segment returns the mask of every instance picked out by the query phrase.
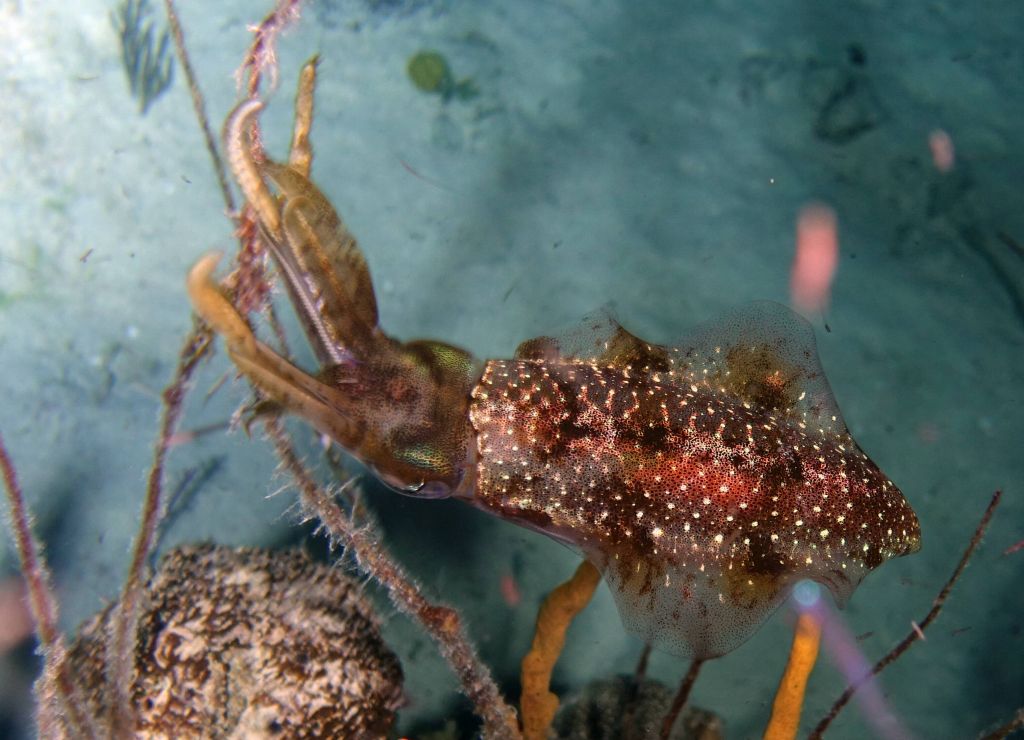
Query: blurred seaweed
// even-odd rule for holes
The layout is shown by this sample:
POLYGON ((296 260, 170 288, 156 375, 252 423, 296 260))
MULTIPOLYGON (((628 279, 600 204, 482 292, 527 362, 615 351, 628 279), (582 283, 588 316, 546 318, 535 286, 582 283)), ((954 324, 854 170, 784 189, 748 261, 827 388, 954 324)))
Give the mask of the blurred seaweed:
POLYGON ((148 0, 123 0, 110 15, 111 22, 120 39, 122 65, 128 78, 130 94, 138 101, 141 114, 145 114, 152 103, 164 93, 173 82, 174 60, 170 35, 166 27, 159 29, 151 17, 152 13, 148 0))

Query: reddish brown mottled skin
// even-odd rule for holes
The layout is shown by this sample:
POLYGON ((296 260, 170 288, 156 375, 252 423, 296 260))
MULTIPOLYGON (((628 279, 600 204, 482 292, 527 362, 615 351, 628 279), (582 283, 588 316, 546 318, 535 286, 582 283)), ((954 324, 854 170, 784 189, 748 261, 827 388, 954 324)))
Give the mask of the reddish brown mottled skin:
POLYGON ((566 340, 540 339, 523 344, 516 360, 488 361, 470 409, 479 451, 476 500, 484 508, 547 533, 574 547, 604 572, 628 628, 670 652, 706 658, 726 653, 746 639, 782 600, 793 582, 808 577, 827 585, 842 604, 870 569, 891 557, 918 549, 920 533, 916 517, 898 489, 861 450, 843 426, 817 361, 810 328, 786 308, 766 302, 733 313, 672 348, 643 343, 608 317, 590 319, 579 334, 566 340))
POLYGON ((354 238, 300 165, 253 160, 246 132, 262 105, 250 100, 237 108, 224 127, 228 159, 286 283, 288 293, 323 367, 314 375, 301 370, 258 341, 211 280, 215 258, 205 257, 192 271, 188 286, 196 309, 226 340, 232 360, 264 394, 285 410, 300 415, 405 493, 421 496, 456 496, 501 517, 546 533, 581 553, 603 571, 626 626, 648 641, 674 653, 702 658, 724 654, 744 641, 783 599, 794 582, 807 577, 827 585, 842 604, 866 574, 887 559, 919 549, 918 520, 899 490, 860 449, 845 428, 819 364, 810 326, 786 308, 767 302, 736 311, 668 347, 643 342, 604 314, 587 318, 578 330, 561 338, 543 337, 522 343, 514 359, 477 362, 467 352, 437 341, 395 341, 380 328, 370 274, 354 238))

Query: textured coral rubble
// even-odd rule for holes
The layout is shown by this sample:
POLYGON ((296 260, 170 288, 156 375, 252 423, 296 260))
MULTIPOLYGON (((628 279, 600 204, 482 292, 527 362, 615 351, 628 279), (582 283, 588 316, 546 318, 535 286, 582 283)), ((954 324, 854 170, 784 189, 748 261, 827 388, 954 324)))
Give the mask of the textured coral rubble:
MULTIPOLYGON (((622 676, 607 680, 594 681, 563 705, 553 723, 558 740, 638 740, 658 737, 664 719, 672 702, 672 691, 655 681, 645 680, 638 684, 632 678, 622 676)), ((720 740, 725 736, 722 720, 712 713, 692 706, 685 709, 674 725, 670 736, 671 740, 720 740)))
MULTIPOLYGON (((336 568, 314 563, 301 552, 230 548, 209 545, 180 547, 167 554, 149 586, 148 598, 137 636, 133 684, 138 736, 147 738, 220 737, 385 737, 403 700, 401 664, 380 638, 376 617, 357 583, 336 568)), ((113 609, 109 607, 85 625, 69 651, 70 664, 95 718, 109 717, 111 692, 105 678, 105 646, 113 609)))

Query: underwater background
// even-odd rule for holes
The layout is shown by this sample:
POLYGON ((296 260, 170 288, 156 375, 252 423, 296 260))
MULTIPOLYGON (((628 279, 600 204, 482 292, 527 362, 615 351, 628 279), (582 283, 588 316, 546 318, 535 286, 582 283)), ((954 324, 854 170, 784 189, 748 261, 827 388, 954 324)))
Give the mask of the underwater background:
MULTIPOLYGON (((320 53, 312 174, 363 245, 376 285, 382 325, 395 336, 444 338, 482 357, 508 357, 521 340, 557 330, 611 300, 618 319, 638 336, 665 343, 736 304, 762 299, 788 302, 796 214, 809 201, 825 202, 838 214, 841 261, 827 314, 812 315, 823 365, 852 434, 908 498, 921 520, 922 550, 884 566, 861 586, 843 615, 869 658, 880 656, 922 618, 955 565, 994 489, 1006 492, 991 529, 928 636, 880 678, 890 707, 916 738, 971 738, 1024 703, 1024 551, 1011 549, 1024 538, 1024 166, 1024 5, 1018 2, 780 2, 313 0, 279 43, 280 77, 263 119, 267 149, 281 157, 288 144, 295 77, 303 60, 320 53), (443 55, 457 90, 427 92, 410 79, 407 62, 423 49, 443 55), (937 168, 928 141, 939 130, 956 146, 953 169, 937 168)), ((183 277, 200 253, 234 249, 232 233, 180 70, 142 114, 123 67, 114 0, 0 2, 0 422, 52 565, 67 631, 117 597, 138 519, 161 400, 191 318, 183 277)), ((385 543, 432 595, 458 608, 507 695, 514 696, 541 598, 572 573, 577 557, 547 538, 449 501, 414 501, 367 482, 367 498, 382 520, 385 543)), ((182 428, 207 432, 173 450, 167 486, 178 494, 162 541, 282 546, 308 540, 314 526, 297 524, 294 498, 268 444, 222 427, 249 394, 222 351, 199 374, 182 428)), ((759 737, 791 640, 793 612, 785 606, 747 644, 704 667, 690 701, 723 717, 728 738, 759 737)), ((234 74, 268 2, 179 3, 194 66, 215 128, 239 98, 234 74)), ((402 658, 409 704, 400 713, 401 732, 418 734, 468 710, 432 643, 380 599, 386 638, 402 658)), ((560 694, 634 668, 642 645, 624 631, 604 586, 571 629, 553 684, 560 694)), ((0 736, 24 737, 34 660, 26 643, 0 657, 0 736)), ((811 678, 804 719, 816 722, 846 684, 824 657, 811 678)), ((675 687, 687 662, 655 652, 648 675, 675 687)), ((828 737, 871 736, 856 707, 849 707, 828 737)), ((5 532, 4 578, 18 570, 5 532)), ((311 353, 295 340, 301 362, 312 367, 311 353)), ((151 22, 163 28, 162 7, 154 2, 151 22)), ((296 425, 312 456, 315 439, 296 425)))

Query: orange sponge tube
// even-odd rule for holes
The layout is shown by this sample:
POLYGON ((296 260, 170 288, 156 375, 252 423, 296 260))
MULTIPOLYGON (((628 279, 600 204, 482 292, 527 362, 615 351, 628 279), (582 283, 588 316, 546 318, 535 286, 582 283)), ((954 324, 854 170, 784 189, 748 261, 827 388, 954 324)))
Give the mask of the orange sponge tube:
POLYGON ((764 735, 764 740, 794 740, 797 734, 807 681, 815 663, 819 649, 821 633, 821 625, 811 613, 802 613, 798 620, 788 664, 779 684, 774 702, 770 720, 764 735))
POLYGON ((521 670, 522 693, 520 703, 524 740, 544 740, 559 705, 558 697, 549 690, 552 670, 564 646, 566 632, 572 620, 589 603, 601 577, 599 572, 589 561, 583 561, 569 581, 560 585, 545 598, 538 615, 533 642, 530 650, 522 661, 521 670))

